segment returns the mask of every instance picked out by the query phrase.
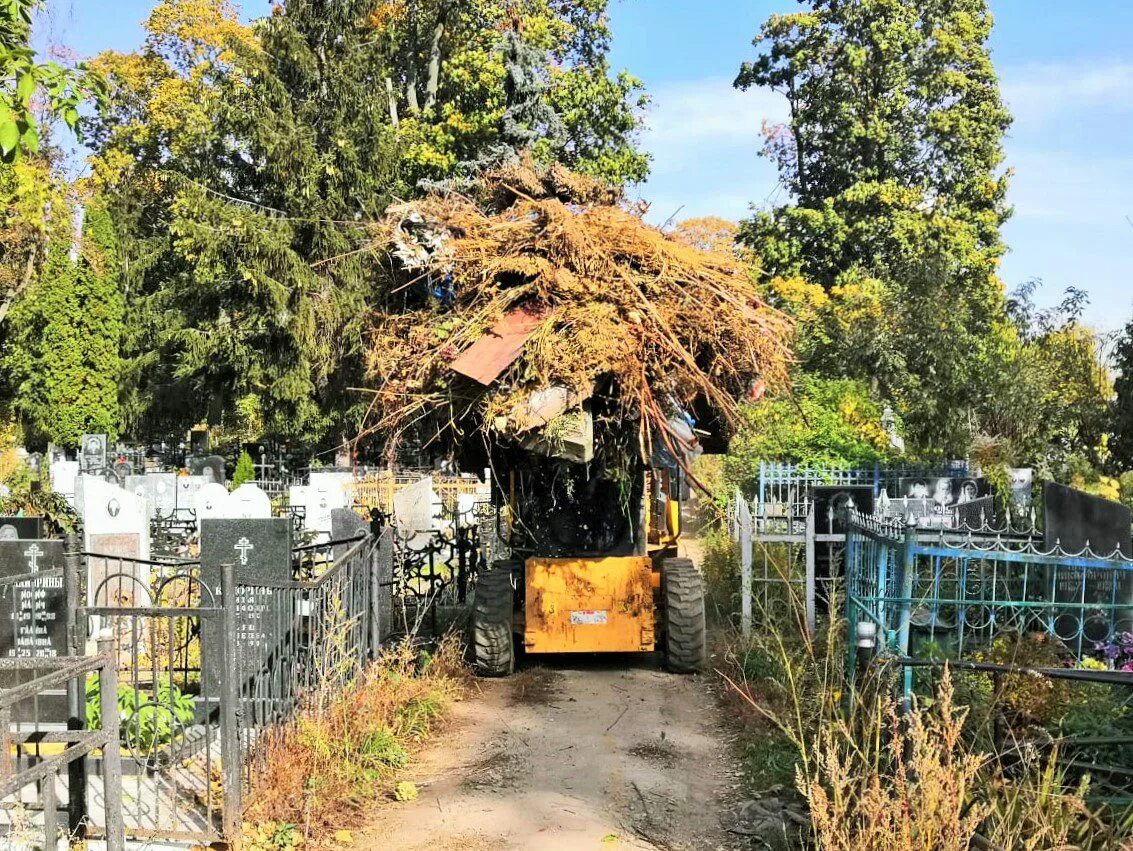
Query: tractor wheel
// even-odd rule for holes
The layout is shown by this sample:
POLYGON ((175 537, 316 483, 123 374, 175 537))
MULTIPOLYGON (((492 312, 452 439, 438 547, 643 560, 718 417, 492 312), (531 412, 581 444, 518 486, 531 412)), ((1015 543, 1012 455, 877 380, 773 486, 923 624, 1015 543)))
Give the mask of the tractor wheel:
POLYGON ((513 638, 514 604, 513 573, 513 562, 501 561, 479 574, 475 588, 471 626, 473 659, 476 670, 484 677, 504 677, 513 673, 515 665, 513 638))
POLYGON ((691 559, 671 558, 662 563, 662 578, 664 605, 665 637, 665 664, 668 669, 676 673, 693 673, 704 669, 707 658, 704 581, 691 559))

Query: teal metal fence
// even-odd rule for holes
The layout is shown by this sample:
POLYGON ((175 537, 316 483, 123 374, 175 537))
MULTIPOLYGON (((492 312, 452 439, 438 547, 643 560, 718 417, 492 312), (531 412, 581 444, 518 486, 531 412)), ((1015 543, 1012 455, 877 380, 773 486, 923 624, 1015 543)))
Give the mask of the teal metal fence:
POLYGON ((1001 695, 1004 678, 1038 677, 1092 691, 1077 693, 1087 716, 1096 698, 1101 735, 1077 736, 1069 728, 1048 730, 1049 740, 1071 755, 1068 763, 1105 780, 1102 786, 1125 800, 1133 787, 1133 563, 1118 553, 1042 551, 1037 538, 1021 539, 923 533, 911 524, 850 513, 845 552, 846 573, 847 669, 851 676, 866 666, 862 653, 898 668, 904 701, 911 700, 915 686, 927 679, 915 671, 950 666, 994 682, 993 694, 1001 695), (1081 748, 1089 746, 1094 757, 1082 758, 1081 748), (1101 719, 1103 701, 1110 720, 1101 719))

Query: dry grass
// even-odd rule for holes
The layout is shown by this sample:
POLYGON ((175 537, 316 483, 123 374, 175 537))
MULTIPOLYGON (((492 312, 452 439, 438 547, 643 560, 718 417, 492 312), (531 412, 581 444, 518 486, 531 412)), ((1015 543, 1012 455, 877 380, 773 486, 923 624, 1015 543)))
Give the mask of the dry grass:
POLYGON ((1133 818, 1088 805, 1089 780, 1070 782, 1057 754, 1015 745, 1005 761, 976 745, 966 706, 959 704, 952 674, 945 670, 931 699, 919 700, 906 712, 899 711, 891 678, 877 673, 847 699, 851 687, 845 676, 843 646, 844 624, 837 624, 814 641, 807 641, 772 626, 747 645, 736 641, 723 676, 756 723, 757 741, 781 742, 792 748, 796 790, 810 810, 813 844, 823 851, 896 851, 982 847, 1036 851, 1043 849, 1111 849, 1132 847, 1133 818), (976 835, 989 845, 973 846, 976 835))
POLYGON ((429 736, 451 703, 462 698, 469 683, 459 640, 451 636, 443 641, 435 653, 423 661, 409 643, 393 648, 368 668, 351 687, 330 699, 316 700, 289 725, 265 735, 258 745, 252 791, 245 809, 246 831, 262 833, 262 825, 295 827, 294 833, 317 846, 334 832, 359 826, 366 806, 393 793, 398 771, 410 761, 414 749, 429 736))
POLYGON ((485 177, 479 200, 449 193, 394 207, 379 228, 375 247, 393 256, 402 283, 372 319, 367 361, 375 392, 371 430, 392 438, 427 422, 439 431, 451 426, 490 433, 504 426, 530 392, 559 384, 585 400, 598 388, 617 402, 620 423, 634 426, 642 449, 672 441, 669 422, 674 403, 687 409, 703 398, 727 420, 736 416, 736 403, 758 379, 776 385, 785 382, 792 332, 790 320, 764 303, 746 268, 731 254, 703 251, 669 237, 617 204, 607 188, 561 170, 541 172, 528 165, 485 177), (520 306, 545 317, 516 362, 489 388, 459 380, 448 365, 506 314, 520 306), (430 297, 429 292, 451 280, 452 303, 430 297))

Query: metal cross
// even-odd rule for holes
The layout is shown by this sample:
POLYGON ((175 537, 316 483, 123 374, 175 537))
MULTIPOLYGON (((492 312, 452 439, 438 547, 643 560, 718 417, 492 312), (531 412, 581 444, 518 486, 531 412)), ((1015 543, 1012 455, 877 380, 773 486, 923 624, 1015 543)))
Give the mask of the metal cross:
POLYGON ((38 572, 38 558, 46 553, 37 544, 33 544, 29 549, 24 551, 24 555, 28 558, 28 563, 31 572, 38 572))
POLYGON ((241 565, 248 565, 248 552, 254 549, 254 546, 247 537, 241 537, 234 547, 240 554, 240 561, 241 565))

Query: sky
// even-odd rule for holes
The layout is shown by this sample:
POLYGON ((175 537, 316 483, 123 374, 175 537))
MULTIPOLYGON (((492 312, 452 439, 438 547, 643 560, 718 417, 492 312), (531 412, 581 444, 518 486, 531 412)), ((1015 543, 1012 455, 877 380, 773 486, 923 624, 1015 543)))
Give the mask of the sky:
MULTIPOLYGON (((1067 286, 1083 288, 1092 295, 1087 319, 1102 331, 1116 330, 1133 315, 1133 42, 1133 0, 989 0, 997 22, 991 45, 1005 98, 1016 119, 1006 141, 1007 166, 1014 170, 1009 199, 1016 212, 1003 231, 1010 250, 1001 268, 1008 288, 1041 278, 1040 303, 1055 303, 1067 286)), ((649 217, 654 223, 709 214, 739 220, 753 208, 784 202, 774 167, 759 155, 763 121, 783 121, 786 108, 781 98, 769 91, 737 92, 731 85, 741 62, 753 56, 752 38, 767 15, 799 8, 794 0, 611 0, 614 68, 626 68, 643 80, 653 99, 641 143, 653 156, 652 175, 636 192, 651 205, 649 217)), ((141 23, 156 0, 49 0, 49 11, 41 30, 86 56, 107 49, 132 50, 142 39, 141 23)), ((245 0, 242 7, 246 15, 258 16, 268 11, 268 0, 245 0)))

